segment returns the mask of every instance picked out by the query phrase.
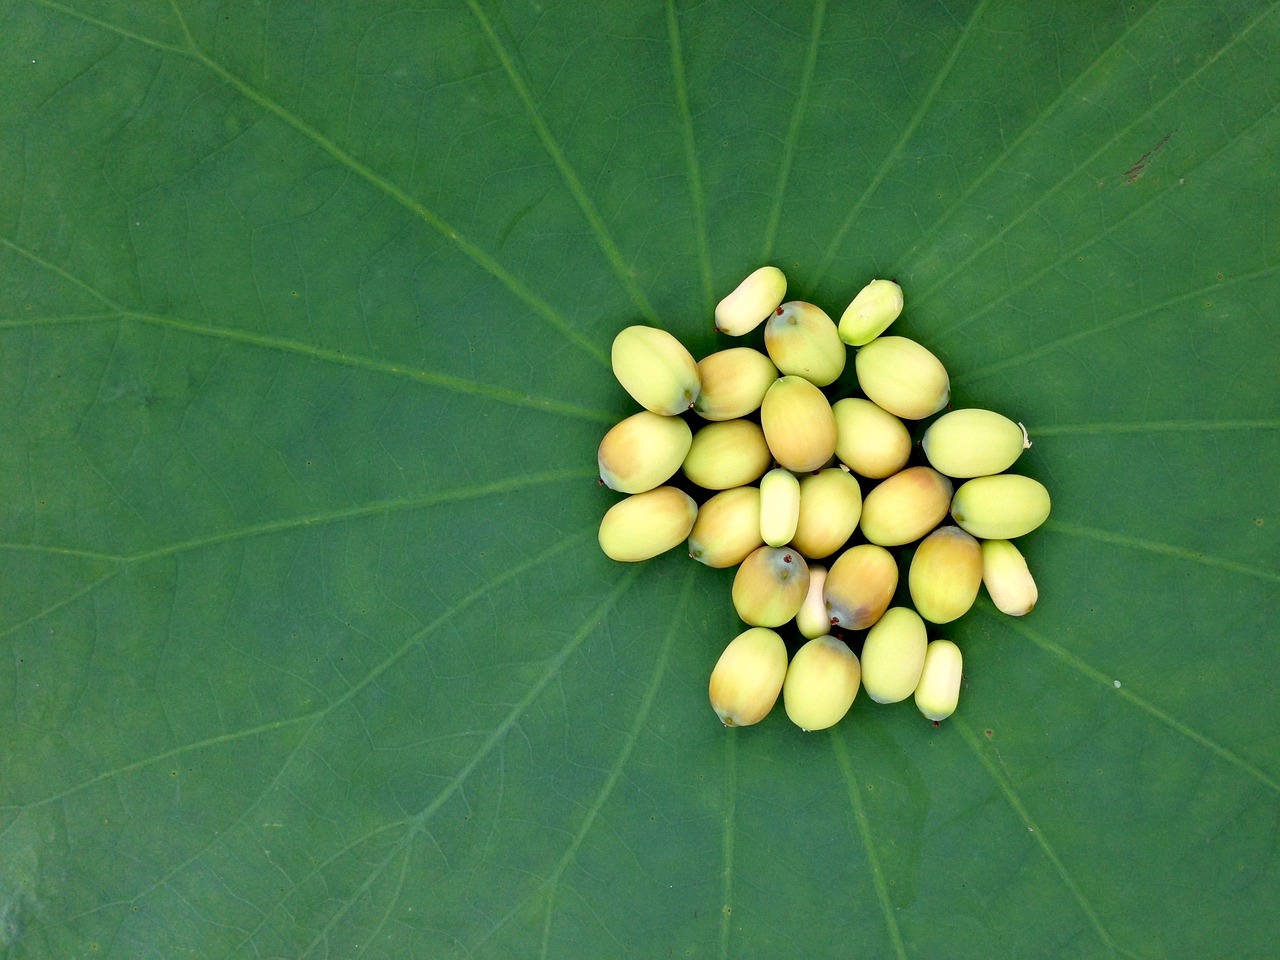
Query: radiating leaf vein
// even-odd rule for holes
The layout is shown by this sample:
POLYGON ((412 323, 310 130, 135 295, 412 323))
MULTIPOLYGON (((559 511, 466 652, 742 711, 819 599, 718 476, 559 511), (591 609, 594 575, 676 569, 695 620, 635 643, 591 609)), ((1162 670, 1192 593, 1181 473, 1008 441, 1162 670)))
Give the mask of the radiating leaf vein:
POLYGON ((597 422, 613 424, 617 418, 609 413, 565 402, 423 369, 391 361, 386 361, 279 337, 230 328, 212 326, 166 316, 128 312, 126 318, 150 325, 170 328, 197 335, 226 340, 270 350, 292 353, 329 363, 366 370, 507 404, 597 422))
MULTIPOLYGON (((1190 740, 1207 749, 1259 782, 1275 793, 1280 794, 1280 781, 1234 752, 1180 720, 1126 686, 1116 687, 1114 679, 1086 662, 1060 645, 1046 638, 1020 621, 1014 621, 1011 626, 1037 646, 1078 672, 1112 690, 1119 696, 1190 740)), ((981 608, 988 616, 996 616, 985 602, 981 608)))
POLYGON ((1272 582, 1280 583, 1280 572, 1269 569, 1210 556, 1189 548, 1099 529, 1066 523, 1062 521, 1050 519, 1044 525, 1047 530, 1071 536, 1078 536, 1154 553, 1247 575, 1272 582))
POLYGON ((486 39, 516 92, 535 130, 593 231, 601 248, 630 297, 651 324, 658 325, 658 315, 637 284, 631 270, 595 206, 534 101, 532 94, 504 45, 476 0, 467 0, 468 6, 478 22, 486 39))
POLYGON ((787 187, 787 183, 808 101, 825 19, 827 0, 816 0, 814 8, 811 33, 787 133, 782 143, 777 166, 777 179, 773 192, 774 199, 769 212, 761 254, 761 262, 769 262, 772 257, 775 240, 787 187))
POLYGON ((961 193, 951 205, 934 220, 932 226, 909 248, 899 257, 903 263, 909 262, 940 230, 958 211, 969 207, 971 198, 995 174, 1009 169, 1008 161, 1036 132, 1040 124, 1053 115, 1065 104, 1081 95, 1076 91, 1088 82, 1095 73, 1105 70, 1110 58, 1125 47, 1144 22, 1161 5, 1157 3, 1147 9, 1140 18, 1134 21, 1067 86, 1011 141, 961 193))
POLYGON ((46 0, 33 0, 66 15, 148 45, 187 57, 199 63, 250 101, 277 117, 358 177, 425 222, 456 246, 461 252, 523 302, 559 334, 603 365, 608 365, 608 357, 599 344, 582 334, 545 300, 536 294, 478 245, 461 233, 441 216, 308 123, 300 116, 275 101, 208 55, 196 44, 183 19, 182 24, 190 49, 182 49, 138 36, 108 22, 90 18, 78 11, 46 0))
POLYGON ((981 379, 1008 368, 1022 365, 1058 351, 1081 340, 1155 316, 1165 310, 1202 297, 1211 292, 1246 283, 1275 274, 1280 267, 1271 266, 1266 268, 1196 288, 1113 318, 1101 323, 1005 358, 984 366, 961 371, 951 378, 953 384, 981 379))
POLYGON ((678 627, 686 622, 689 603, 698 572, 690 567, 686 574, 685 584, 672 614, 648 684, 645 689, 633 720, 612 767, 589 807, 577 832, 546 882, 547 900, 544 917, 540 955, 545 960, 550 954, 550 939, 557 892, 565 871, 573 861, 621 776, 637 741, 647 725, 656 696, 663 680, 678 627))
POLYGON ((678 19, 674 0, 666 0, 667 23, 677 110, 680 119, 687 180, 693 209, 693 220, 704 301, 703 313, 708 316, 713 315, 714 299, 708 235, 705 194, 697 156, 678 19))
POLYGON ((720 960, 729 960, 733 955, 730 949, 732 929, 731 921, 733 904, 734 850, 736 833, 738 784, 737 779, 737 743, 740 730, 730 729, 725 739, 725 768, 724 801, 722 832, 722 852, 723 862, 721 878, 722 901, 719 932, 720 960))
POLYGON ((1087 436, 1137 433, 1204 433, 1280 429, 1280 418, 1273 419, 1220 420, 1121 421, 1049 425, 1037 425, 1035 432, 1036 437, 1087 436))
POLYGON ((513 579, 541 565, 563 552, 578 545, 592 530, 582 529, 554 544, 546 551, 529 558, 498 575, 490 577, 405 640, 381 662, 366 672, 360 680, 353 682, 343 694, 315 710, 194 741, 111 768, 45 797, 24 802, 23 807, 34 807, 56 802, 104 781, 118 780, 125 775, 173 758, 233 742, 257 737, 321 718, 349 701, 413 650, 419 647, 439 629, 470 606, 513 579))
MULTIPOLYGON (((1113 146, 1118 143, 1136 127, 1154 115, 1187 87, 1193 87, 1200 82, 1200 78, 1236 45, 1244 41, 1247 36, 1270 11, 1264 10, 1211 57, 1206 58, 1199 67, 1171 88, 1168 93, 1118 131, 1110 140, 1100 143, 1093 152, 1078 163, 1054 184, 1042 192, 1035 201, 1024 208, 967 255, 955 262, 950 271, 919 291, 913 300, 918 304, 924 302, 941 290, 983 253, 997 244, 1014 229, 1035 215, 1044 204, 1075 180, 1113 146)), ((945 333, 953 333, 984 313, 988 312, 1019 289, 1026 287, 1035 278, 1027 278, 1022 284, 951 327, 945 333)), ((1102 237, 1094 237, 1038 272, 1035 277, 1041 276, 1064 260, 1096 242, 1102 237)), ((1132 217, 1136 210, 1145 207, 1178 184, 1172 182, 1106 231, 1102 236, 1132 217)), ((1224 138, 1218 151, 1191 168, 1196 169, 1227 150, 1240 135, 1224 138)), ((1254 126, 1271 114, 1264 114, 1249 125, 1254 126)))
MULTIPOLYGON (((641 572, 636 568, 622 575, 612 589, 548 665, 545 671, 486 738, 481 745, 440 791, 414 815, 398 823, 406 828, 388 854, 373 865, 366 880, 355 890, 347 891, 343 905, 331 916, 301 953, 303 957, 310 955, 370 889, 375 880, 385 871, 397 853, 409 847, 433 816, 466 781, 476 768, 503 739, 561 670, 569 659, 592 633, 641 572)), ((353 847, 364 841, 361 837, 348 845, 353 847)))
POLYGON ((841 247, 848 232, 858 220, 866 204, 882 183, 927 114, 975 31, 989 0, 980 0, 956 39, 946 60, 936 74, 929 88, 918 100, 918 105, 865 188, 835 233, 817 270, 815 283, 821 281, 841 247))
MULTIPOLYGON (((1038 270, 1026 274, 1018 283, 1000 284, 1000 295, 971 311, 946 328, 939 331, 939 337, 952 336, 1020 293, 1034 286, 1045 276, 1058 270, 1061 266, 1119 231, 1173 191, 1179 189, 1179 182, 1171 180, 1160 189, 1147 195, 1143 202, 1134 206, 1128 213, 1112 222, 1106 228, 1059 255, 1057 259, 1047 262, 1038 270)), ((976 249, 963 263, 968 264, 993 245, 1016 224, 1022 221, 1059 189, 1063 188, 1076 175, 1071 173, 1016 218, 1012 219, 1001 231, 976 249)), ((1233 147, 1234 139, 1225 137, 1220 148, 1185 170, 1188 174, 1209 164, 1233 147)), ((917 301, 927 299, 928 293, 939 288, 959 272, 958 268, 918 296, 917 301)), ((1248 130, 1280 113, 1280 109, 1274 109, 1255 119, 1252 124, 1237 136, 1242 136, 1248 130)), ((1266 270, 1237 279, 1253 279, 1266 270)), ((1107 325, 1114 326, 1116 321, 1109 321, 1107 325)))
POLYGON ((1009 805, 1026 828, 1103 943, 1110 949, 1134 960, 1140 960, 1140 956, 1116 943, 1102 923, 1096 911, 1086 898, 1049 842, 1043 830, 1036 824, 1010 783, 997 769, 973 732, 962 718, 954 716, 947 721, 958 730, 1004 796, 1009 805))
POLYGON ((886 928, 896 956, 902 960, 906 960, 907 954, 896 919, 895 910, 889 895, 887 883, 873 841, 871 829, 862 800, 858 784, 845 741, 833 727, 830 738, 846 784, 846 788, 861 841, 866 852, 874 886, 886 928))

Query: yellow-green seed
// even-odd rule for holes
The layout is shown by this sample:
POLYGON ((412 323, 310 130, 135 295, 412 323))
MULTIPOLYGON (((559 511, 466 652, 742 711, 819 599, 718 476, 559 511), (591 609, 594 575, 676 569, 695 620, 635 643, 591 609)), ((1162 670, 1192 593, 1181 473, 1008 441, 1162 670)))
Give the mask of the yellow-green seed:
POLYGON ((764 543, 774 547, 780 547, 789 543, 795 534, 800 508, 800 483, 793 473, 779 466, 767 472, 760 480, 760 532, 764 543))
POLYGON ((804 477, 799 481, 800 501, 796 529, 790 542, 808 558, 817 559, 831 555, 844 546, 856 529, 861 515, 862 499, 858 481, 847 469, 832 467, 804 477))
POLYGON ((844 551, 829 567, 824 587, 824 597, 830 624, 846 630, 859 630, 868 628, 878 621, 891 602, 898 583, 898 568, 892 555, 884 547, 872 544, 859 544, 844 551))
POLYGON ((739 634, 725 648, 712 671, 709 682, 709 699, 714 710, 726 727, 748 726, 759 722, 770 712, 780 694, 788 666, 786 644, 774 630, 755 626, 739 634))
POLYGON ((863 346, 879 336, 898 318, 903 308, 903 295, 900 286, 891 280, 876 279, 864 286, 845 310, 839 323, 839 335, 843 342, 852 346, 863 346))
POLYGON ((766 393, 760 410, 761 424, 770 451, 779 464, 796 473, 808 472, 825 466, 834 454, 836 442, 836 425, 830 404, 819 388, 804 378, 792 375, 780 377, 766 393))
POLYGON ((982 581, 983 564, 981 547, 976 539, 957 526, 943 526, 934 531, 920 543, 911 561, 908 580, 912 601, 920 616, 933 623, 942 624, 958 619, 972 607, 982 581))
POLYGON ((768 318, 783 301, 786 289, 786 278, 781 270, 773 266, 763 266, 749 274, 733 291, 720 301, 715 310, 715 325, 719 332, 734 336, 740 336, 753 330, 768 318))
POLYGON ((704 419, 712 421, 725 421, 747 416, 759 409, 764 396, 779 374, 774 364, 764 353, 749 347, 735 347, 710 354, 697 363, 701 387, 701 391, 694 403, 694 410, 704 419))
POLYGON ((738 565, 754 550, 764 543, 760 535, 760 490, 753 486, 741 486, 716 493, 701 505, 688 538, 688 548, 690 557, 712 568, 726 568, 738 565))
POLYGON ((855 358, 855 367, 860 387, 871 401, 898 417, 913 420, 925 418, 943 408, 950 397, 949 379, 943 364, 927 349, 913 340, 895 336, 881 336, 859 349, 855 358))
POLYGON ((801 301, 791 301, 781 305, 766 322, 764 336, 767 352, 782 374, 801 376, 818 386, 825 386, 835 381, 844 370, 848 351, 840 338, 835 324, 819 306, 801 301))
POLYGON ((1047 489, 1035 479, 1015 474, 1000 474, 968 480, 957 489, 951 504, 951 515, 959 526, 975 537, 982 539, 1012 539, 1025 535, 1040 526, 1049 517, 1051 502, 1047 489))
POLYGON ((860 679, 860 666, 857 658, 844 642, 829 634, 808 641, 795 654, 788 668, 783 687, 784 707, 791 721, 805 731, 825 729, 840 721, 848 712, 857 695, 860 679))
POLYGON ((888 609, 877 623, 871 627, 865 639, 861 657, 862 685, 872 699, 880 703, 895 703, 910 697, 916 689, 922 672, 928 640, 924 622, 916 612, 907 607, 896 607, 888 609))
POLYGON ((993 411, 980 409, 961 409, 945 413, 930 425, 922 439, 922 447, 932 466, 947 476, 958 478, 971 478, 1001 473, 1009 468, 1030 444, 1022 427, 1017 423, 993 411))
POLYGON ((670 332, 645 325, 633 325, 619 332, 612 343, 611 360, 613 371, 620 384, 645 409, 661 415, 678 415, 693 406, 700 393, 700 382, 696 363, 687 349, 670 332))
POLYGON ((982 564, 982 579, 993 602, 1000 611, 1008 615, 1022 616, 1030 612, 1038 601, 1038 588, 1029 570, 1025 559, 1016 546, 1007 540, 983 540, 981 544, 982 564))
POLYGON ((828 634, 831 626, 824 599, 824 586, 827 572, 825 567, 815 564, 809 564, 810 583, 806 596, 796 616, 796 624, 802 636, 811 639, 828 634))
POLYGON ((799 552, 789 548, 775 548, 766 545, 758 548, 745 558, 736 572, 732 588, 732 600, 739 617, 746 623, 754 626, 777 627, 786 623, 796 616, 808 592, 809 576, 807 564, 799 552))
POLYGON ((871 543, 887 546, 903 545, 919 539, 933 529, 946 517, 952 494, 952 484, 946 477, 929 467, 917 466, 905 469, 883 481, 865 496, 859 525, 864 535, 871 543))
POLYGON ((598 534, 599 544, 606 555, 617 561, 634 562, 649 559, 674 547, 688 537, 697 514, 697 505, 693 499, 676 487, 665 486, 630 496, 610 507, 602 519, 598 534))
POLYGON ((679 470, 692 442, 692 433, 687 423, 678 417, 664 416, 647 411, 642 411, 621 421, 606 433, 598 448, 598 463, 601 479, 611 489, 625 493, 641 493, 663 484, 679 470))
POLYGON ((708 490, 724 490, 756 481, 770 467, 771 455, 761 427, 752 421, 737 419, 707 424, 694 433, 690 449, 682 465, 682 471, 690 481, 708 490))
POLYGON ((956 710, 963 674, 963 660, 959 648, 950 640, 940 639, 929 642, 925 655, 923 668, 914 696, 917 707, 926 718, 935 721, 940 721, 950 716, 956 710))
POLYGON ((837 426, 837 440, 836 453, 838 460, 860 475, 872 479, 884 479, 901 470, 907 464, 911 451, 912 443, 909 431, 899 418, 866 399, 850 397, 838 400, 832 407, 837 426))

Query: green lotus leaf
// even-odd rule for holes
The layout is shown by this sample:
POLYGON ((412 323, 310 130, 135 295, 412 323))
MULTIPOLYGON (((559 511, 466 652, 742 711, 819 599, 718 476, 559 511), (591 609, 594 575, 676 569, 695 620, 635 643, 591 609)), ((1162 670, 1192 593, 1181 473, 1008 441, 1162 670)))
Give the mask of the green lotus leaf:
POLYGON ((1274 2, 724 2, 130 3, 120 0, 0 1, 0 731, 0 955, 13 958, 690 957, 1270 957, 1278 940, 1280 741, 1273 716, 1280 571, 1277 197, 1280 193, 1280 8, 1274 2), (634 322, 670 329, 697 357, 740 343, 713 331, 714 303, 766 262, 784 269, 789 292, 837 316, 871 278, 895 278, 906 298, 893 332, 925 343, 950 371, 953 407, 986 407, 1025 424, 1033 443, 1014 468, 1051 489, 1053 516, 1020 542, 1041 595, 1028 617, 1004 617, 987 600, 943 631, 965 654, 960 708, 936 729, 907 702, 882 706, 863 696, 833 729, 804 736, 777 710, 755 727, 725 731, 706 700, 709 670, 740 627, 729 596, 732 577, 673 552, 641 565, 610 562, 594 542, 598 519, 618 496, 596 483, 595 449, 607 427, 636 410, 608 370, 612 336, 634 322))

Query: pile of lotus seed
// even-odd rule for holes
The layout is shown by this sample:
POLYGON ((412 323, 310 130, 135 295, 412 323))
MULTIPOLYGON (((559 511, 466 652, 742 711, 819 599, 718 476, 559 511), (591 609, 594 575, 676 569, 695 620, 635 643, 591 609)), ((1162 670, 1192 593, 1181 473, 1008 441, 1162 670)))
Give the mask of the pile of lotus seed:
POLYGON ((612 368, 620 384, 644 409, 608 430, 597 451, 601 481, 627 497, 607 509, 599 529, 599 546, 614 561, 644 561, 687 541, 690 557, 716 569, 737 566, 731 600, 747 629, 731 640, 711 672, 708 696, 725 727, 753 725, 767 716, 781 694, 788 717, 803 730, 825 729, 842 720, 862 687, 874 701, 892 704, 912 696, 921 714, 937 723, 957 708, 962 676, 962 653, 950 639, 928 639, 926 624, 952 623, 969 610, 983 584, 998 610, 1018 617, 1031 611, 1038 589, 1014 540, 1042 525, 1051 510, 1047 488, 1032 478, 1006 472, 1031 443, 1022 424, 985 409, 951 409, 929 424, 920 442, 929 465, 908 466, 914 443, 905 421, 924 421, 949 405, 951 381, 937 356, 910 338, 881 335, 903 312, 903 292, 895 281, 875 278, 856 295, 837 324, 818 305, 784 299, 787 283, 781 269, 765 265, 752 273, 715 308, 716 329, 740 337, 764 324, 764 352, 749 346, 727 348, 697 361, 671 333, 646 325, 628 326, 612 342, 612 368), (890 607, 901 576, 892 549, 916 544, 906 574, 912 606, 890 607), (849 346, 862 395, 830 400, 825 392, 844 372, 849 346), (803 642, 791 657, 779 629, 794 621, 803 642), (701 504, 677 484, 710 492, 701 504), (861 638, 860 658, 849 644, 861 638))

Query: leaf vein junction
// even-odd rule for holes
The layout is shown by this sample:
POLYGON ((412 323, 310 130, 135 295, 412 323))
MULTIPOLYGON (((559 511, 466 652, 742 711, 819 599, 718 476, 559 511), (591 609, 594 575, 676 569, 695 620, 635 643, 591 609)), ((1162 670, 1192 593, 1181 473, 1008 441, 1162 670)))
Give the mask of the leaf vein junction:
POLYGON ((195 42, 180 14, 179 18, 190 45, 188 50, 136 35, 108 22, 89 17, 78 11, 47 0, 32 0, 86 23, 170 53, 182 55, 200 64, 247 99, 285 123, 358 177, 428 224, 457 247, 461 252, 497 281, 566 339, 604 365, 608 366, 608 358, 601 346, 578 331, 545 300, 536 294, 476 243, 465 236, 438 214, 281 104, 275 101, 204 52, 195 42))
POLYGON ((1044 832, 1034 821, 1018 796, 1012 785, 997 769, 979 742, 975 734, 961 718, 953 717, 949 721, 958 730, 1004 796, 1006 801, 1031 835, 1103 943, 1114 952, 1138 960, 1138 955, 1116 944, 1094 909, 1067 870, 1065 865, 1049 842, 1044 832))

